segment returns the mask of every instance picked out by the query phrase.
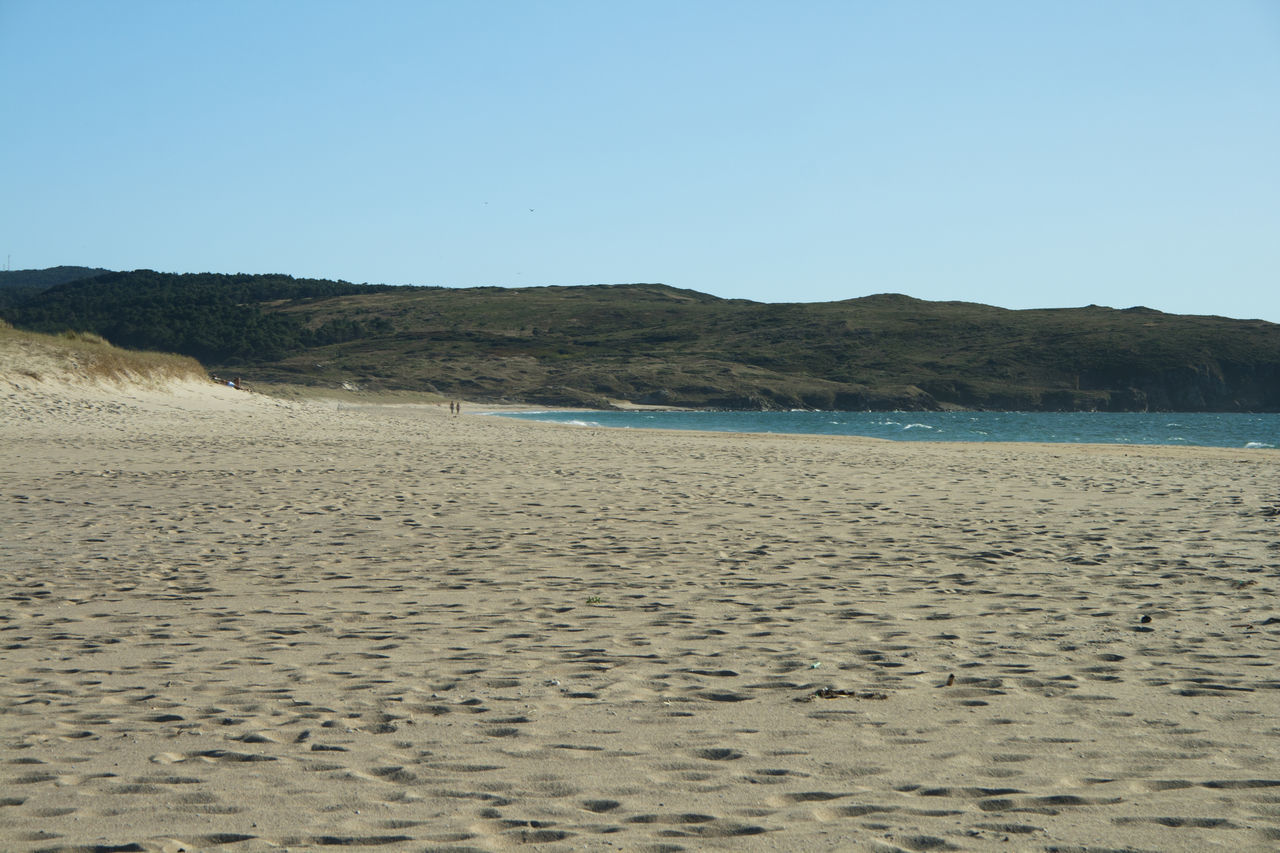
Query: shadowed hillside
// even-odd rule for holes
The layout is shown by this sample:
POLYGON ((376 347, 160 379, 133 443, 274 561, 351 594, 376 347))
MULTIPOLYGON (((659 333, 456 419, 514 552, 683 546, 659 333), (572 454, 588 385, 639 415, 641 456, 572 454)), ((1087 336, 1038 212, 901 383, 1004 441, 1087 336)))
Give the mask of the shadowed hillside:
POLYGON ((47 289, 65 283, 106 273, 105 269, 74 266, 60 266, 39 270, 8 270, 0 271, 0 309, 19 304, 47 289))
POLYGON ((1099 307, 1015 311, 962 302, 927 302, 891 293, 831 303, 771 304, 725 299, 655 284, 570 287, 448 289, 374 286, 276 276, 173 275, 142 271, 104 275, 51 287, 1 312, 16 325, 50 332, 71 328, 94 331, 121 345, 190 354, 214 368, 233 368, 259 381, 433 391, 468 398, 602 407, 618 400, 660 405, 729 408, 915 409, 1144 410, 1280 411, 1280 326, 1260 321, 1166 314, 1141 307, 1122 310, 1099 307))

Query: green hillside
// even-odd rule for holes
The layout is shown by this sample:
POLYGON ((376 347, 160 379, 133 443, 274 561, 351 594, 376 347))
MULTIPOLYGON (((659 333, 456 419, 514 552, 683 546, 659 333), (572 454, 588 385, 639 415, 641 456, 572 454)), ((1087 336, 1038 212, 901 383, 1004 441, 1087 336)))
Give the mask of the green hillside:
POLYGON ((927 409, 935 408, 1280 411, 1280 325, 1248 320, 1165 314, 1147 309, 1088 308, 1014 311, 969 303, 924 301, 888 294, 830 303, 770 304, 725 299, 655 284, 572 287, 446 289, 373 286, 275 276, 172 275, 142 271, 102 275, 49 288, 0 313, 16 326, 54 333, 69 328, 95 332, 120 345, 177 352, 201 358, 211 369, 234 369, 253 380, 435 391, 470 399, 603 406, 613 399, 662 405, 728 408, 927 409))
POLYGON ((20 304, 37 294, 52 287, 65 283, 106 273, 105 269, 74 266, 60 266, 39 270, 0 270, 0 312, 8 307, 20 304))

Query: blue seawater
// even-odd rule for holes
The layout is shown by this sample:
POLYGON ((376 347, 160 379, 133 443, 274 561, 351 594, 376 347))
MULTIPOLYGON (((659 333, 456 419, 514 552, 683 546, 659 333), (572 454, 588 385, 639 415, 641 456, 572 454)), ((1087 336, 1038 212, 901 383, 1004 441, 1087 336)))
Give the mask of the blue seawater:
POLYGON ((1079 443, 1203 446, 1268 450, 1280 447, 1280 414, 1201 413, 875 412, 789 411, 785 412, 662 411, 532 411, 517 413, 496 413, 511 417, 586 426, 790 434, 853 435, 896 440, 1079 443))

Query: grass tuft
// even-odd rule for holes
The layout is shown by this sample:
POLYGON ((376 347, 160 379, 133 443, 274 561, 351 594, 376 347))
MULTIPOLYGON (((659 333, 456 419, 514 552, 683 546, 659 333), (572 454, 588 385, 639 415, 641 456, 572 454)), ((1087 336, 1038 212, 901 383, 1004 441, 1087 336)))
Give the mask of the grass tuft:
POLYGON ((61 338, 71 341, 77 341, 86 343, 99 344, 110 346, 108 341, 101 335, 91 332, 67 330, 62 333, 61 338))

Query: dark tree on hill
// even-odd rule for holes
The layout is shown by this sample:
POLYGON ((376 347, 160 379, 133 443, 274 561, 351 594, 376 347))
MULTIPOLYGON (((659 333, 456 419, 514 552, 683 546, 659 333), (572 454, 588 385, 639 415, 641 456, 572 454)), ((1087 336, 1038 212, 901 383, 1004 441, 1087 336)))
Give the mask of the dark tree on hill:
POLYGON ((297 316, 263 309, 263 303, 298 302, 387 289, 381 285, 356 285, 345 282, 295 278, 283 275, 164 274, 145 270, 122 273, 108 273, 55 286, 4 310, 5 317, 17 327, 52 333, 68 330, 96 332, 119 346, 179 353, 210 363, 232 364, 249 360, 274 360, 315 345, 352 339, 367 331, 359 322, 333 323, 313 332, 297 316))
POLYGON ((105 269, 74 266, 59 266, 38 270, 10 270, 0 271, 0 290, 12 287, 24 288, 38 291, 76 280, 93 277, 109 272, 105 269))

